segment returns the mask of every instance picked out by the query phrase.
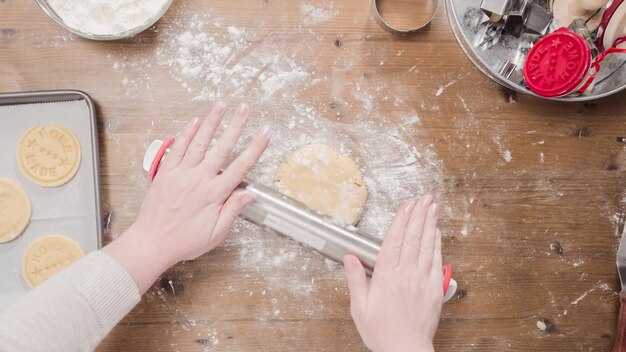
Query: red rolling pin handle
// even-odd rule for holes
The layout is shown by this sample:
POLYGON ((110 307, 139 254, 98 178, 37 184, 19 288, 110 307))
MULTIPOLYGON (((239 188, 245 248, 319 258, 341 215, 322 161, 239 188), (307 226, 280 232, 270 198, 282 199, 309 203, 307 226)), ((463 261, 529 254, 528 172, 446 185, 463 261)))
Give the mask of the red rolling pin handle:
POLYGON ((444 295, 447 293, 453 273, 452 266, 448 264, 447 264, 443 266, 443 270, 444 276, 443 285, 444 295))
POLYGON ((175 137, 171 136, 166 137, 158 151, 151 165, 149 173, 150 181, 152 181, 156 175, 161 161, 166 153, 168 148, 175 142, 175 137))

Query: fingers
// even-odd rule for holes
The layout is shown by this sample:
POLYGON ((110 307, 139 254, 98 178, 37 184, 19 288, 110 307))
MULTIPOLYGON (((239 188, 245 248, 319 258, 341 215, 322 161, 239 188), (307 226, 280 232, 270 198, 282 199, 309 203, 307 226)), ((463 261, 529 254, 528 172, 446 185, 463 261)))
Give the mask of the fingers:
POLYGON ((199 119, 195 117, 192 121, 187 124, 180 135, 176 137, 176 141, 172 147, 171 151, 162 163, 161 168, 165 170, 170 170, 176 167, 181 163, 190 144, 194 137, 197 133, 200 126, 199 119))
POLYGON ((410 201, 401 206, 396 213, 388 230, 377 258, 375 270, 381 271, 381 270, 385 271, 398 265, 400 257, 405 234, 405 230, 416 203, 414 201, 410 201))
POLYGON ((214 105, 197 133, 189 145, 186 151, 183 162, 187 167, 191 168, 196 166, 203 160, 204 160, 214 134, 222 119, 225 110, 225 106, 219 102, 214 105))
POLYGON ((419 251, 419 256, 417 264, 418 270, 422 272, 429 272, 432 268, 437 235, 437 227, 439 208, 437 204, 433 203, 430 207, 427 214, 424 226, 422 239, 421 242, 421 247, 419 251))
POLYGON ((218 218, 213 232, 216 236, 213 246, 215 246, 222 242, 228 233, 233 223, 249 204, 255 200, 255 196, 249 192, 243 191, 236 191, 228 198, 218 216, 218 218))
POLYGON ((246 122, 249 116, 249 108, 245 105, 241 104, 235 113, 229 125, 217 142, 211 149, 204 162, 208 171, 208 175, 216 175, 220 170, 233 151, 245 127, 246 122))
POLYGON ((343 259, 350 297, 351 305, 351 310, 353 317, 357 321, 356 317, 361 315, 364 311, 367 303, 368 287, 365 271, 359 259, 352 255, 347 255, 343 259))
POLYGON ((432 272, 436 274, 441 274, 442 269, 443 265, 442 258, 442 236, 441 231, 437 228, 436 235, 435 245, 434 249, 432 265, 432 272))
POLYGON ((269 142, 270 134, 270 130, 268 126, 264 126, 256 135, 244 151, 220 176, 224 183, 226 181, 226 188, 232 192, 243 180, 246 175, 254 166, 265 150, 269 142))
POLYGON ((426 216, 433 201, 433 197, 429 194, 426 194, 420 198, 412 213, 411 217, 405 231, 406 232, 400 259, 400 265, 417 265, 421 244, 426 216))

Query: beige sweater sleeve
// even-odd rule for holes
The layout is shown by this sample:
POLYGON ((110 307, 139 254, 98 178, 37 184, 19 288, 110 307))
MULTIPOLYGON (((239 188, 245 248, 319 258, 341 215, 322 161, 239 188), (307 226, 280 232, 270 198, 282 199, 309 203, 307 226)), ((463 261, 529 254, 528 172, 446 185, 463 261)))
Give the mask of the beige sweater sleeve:
POLYGON ((100 250, 90 254, 29 292, 25 297, 0 316, 0 351, 5 352, 47 351, 92 351, 111 330, 140 300, 138 289, 134 281, 125 269, 112 258, 100 250))

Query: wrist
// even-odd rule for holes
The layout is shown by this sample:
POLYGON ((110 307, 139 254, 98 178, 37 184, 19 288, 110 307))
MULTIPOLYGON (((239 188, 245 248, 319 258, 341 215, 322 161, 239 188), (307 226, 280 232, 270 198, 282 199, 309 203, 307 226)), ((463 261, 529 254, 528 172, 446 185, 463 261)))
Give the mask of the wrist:
POLYGON ((146 233, 141 231, 136 225, 131 225, 119 238, 103 248, 103 251, 120 263, 128 272, 134 280, 139 290, 140 294, 144 294, 158 278, 165 271, 176 263, 165 251, 163 247, 157 243, 146 233))
POLYGON ((138 252, 142 254, 151 264, 158 268, 163 268, 163 272, 180 261, 172 252, 172 246, 159 240, 152 229, 147 229, 136 223, 133 223, 120 237, 132 248, 136 248, 138 252))

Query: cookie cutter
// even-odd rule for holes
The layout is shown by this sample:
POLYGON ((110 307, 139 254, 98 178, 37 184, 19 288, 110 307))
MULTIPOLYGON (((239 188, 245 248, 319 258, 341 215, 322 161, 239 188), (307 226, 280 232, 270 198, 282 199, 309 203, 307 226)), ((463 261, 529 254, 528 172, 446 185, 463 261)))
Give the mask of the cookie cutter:
MULTIPOLYGON (((362 263, 368 276, 373 274, 377 257, 382 245, 382 240, 366 233, 353 226, 344 226, 329 216, 323 215, 310 209, 305 205, 270 188, 246 179, 237 188, 244 189, 255 196, 255 201, 248 205, 241 215, 242 218, 252 223, 272 230, 296 242, 317 252, 327 258, 341 264, 345 255, 350 254, 355 255, 362 263)), ((172 145, 175 141, 175 137, 167 137, 164 141, 156 140, 149 145, 144 156, 143 163, 144 170, 149 173, 151 180, 156 176, 160 163, 165 159, 172 145)), ((443 284, 444 303, 452 298, 457 290, 457 283, 452 277, 452 268, 449 264, 442 267, 444 279, 443 284)))
POLYGON ((434 18, 438 9, 438 0, 418 0, 419 5, 415 10, 415 12, 419 12, 428 11, 424 21, 416 23, 413 27, 405 29, 397 27, 389 23, 389 21, 382 16, 379 9, 380 3, 384 0, 373 0, 372 5, 372 13, 375 20, 379 25, 380 27, 394 35, 403 36, 411 35, 428 27, 434 18))

